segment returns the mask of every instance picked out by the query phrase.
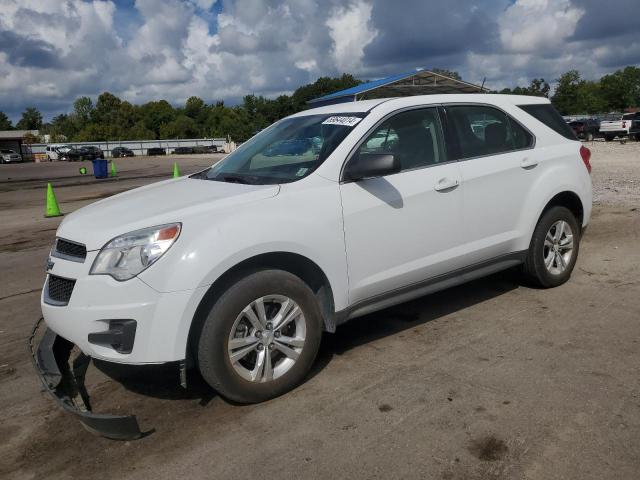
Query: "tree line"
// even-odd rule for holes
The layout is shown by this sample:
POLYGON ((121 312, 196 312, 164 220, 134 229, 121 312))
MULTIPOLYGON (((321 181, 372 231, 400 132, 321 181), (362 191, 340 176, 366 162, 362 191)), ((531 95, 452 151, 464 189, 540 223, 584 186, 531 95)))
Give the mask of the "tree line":
MULTIPOLYGON (((101 93, 94 103, 90 98, 85 96, 77 98, 70 113, 57 115, 49 123, 44 123, 40 112, 32 107, 26 108, 15 128, 23 130, 39 130, 41 135, 50 134, 52 142, 67 141, 103 141, 196 138, 217 138, 230 136, 233 141, 243 141, 279 119, 307 108, 307 101, 326 94, 358 85, 362 82, 348 73, 337 77, 321 77, 313 83, 300 87, 290 95, 281 95, 274 99, 268 99, 262 96, 246 95, 238 106, 226 106, 222 100, 208 104, 201 98, 194 96, 188 98, 184 105, 175 107, 165 100, 152 101, 139 105, 135 105, 108 92, 101 93)), ((14 128, 5 114, 0 111, 0 131, 14 128)))
MULTIPOLYGON (((562 115, 588 114, 593 115, 614 112, 622 112, 629 107, 640 107, 640 68, 633 66, 629 66, 606 75, 597 80, 584 80, 578 70, 571 70, 562 74, 557 80, 556 89, 550 98, 552 103, 562 115)), ((516 87, 512 89, 504 89, 498 93, 530 95, 549 97, 550 91, 550 85, 543 79, 533 79, 528 87, 516 87)))
MULTIPOLYGON (((15 128, 22 130, 40 130, 40 134, 50 134, 52 141, 101 141, 219 137, 229 137, 236 141, 244 141, 260 130, 281 118, 308 108, 307 101, 337 91, 358 85, 363 82, 348 73, 335 78, 323 77, 294 91, 292 95, 281 95, 274 99, 253 95, 246 95, 240 105, 226 106, 222 100, 209 104, 195 95, 187 99, 184 105, 175 107, 165 100, 151 101, 137 106, 106 91, 99 95, 95 103, 87 96, 76 98, 71 113, 58 115, 45 124, 39 111, 33 107, 26 108, 15 128)), ((552 102, 562 115, 583 114, 600 114, 610 112, 621 112, 627 108, 640 106, 640 67, 629 66, 595 80, 584 80, 577 70, 571 70, 558 77, 556 88, 552 96, 550 85, 542 78, 534 78, 527 87, 507 88, 495 93, 527 95, 550 97, 552 102)), ((8 117, 0 111, 0 130, 9 130, 14 128, 8 117)), ((455 71, 432 69, 440 73, 459 79, 460 75, 455 71)))

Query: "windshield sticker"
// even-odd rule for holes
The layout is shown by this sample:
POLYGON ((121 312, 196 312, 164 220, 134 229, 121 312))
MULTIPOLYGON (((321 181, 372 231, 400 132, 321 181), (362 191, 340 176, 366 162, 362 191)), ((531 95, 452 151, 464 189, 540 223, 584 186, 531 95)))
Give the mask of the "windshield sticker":
POLYGON ((305 175, 305 173, 310 169, 306 168, 301 168, 297 171, 296 175, 297 177, 301 177, 301 176, 305 175))
POLYGON ((355 126, 362 119, 358 117, 346 116, 332 116, 323 121, 322 124, 333 125, 339 125, 351 127, 355 126))

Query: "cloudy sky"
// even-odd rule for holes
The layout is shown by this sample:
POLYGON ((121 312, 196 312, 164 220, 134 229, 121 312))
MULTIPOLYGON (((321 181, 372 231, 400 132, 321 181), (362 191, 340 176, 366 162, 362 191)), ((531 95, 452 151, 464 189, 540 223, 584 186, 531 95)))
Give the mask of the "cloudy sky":
POLYGON ((37 106, 48 120, 54 114, 67 111, 75 98, 84 94, 93 97, 106 90, 135 103, 164 98, 177 105, 193 94, 210 102, 220 99, 232 104, 248 92, 270 96, 289 91, 320 76, 349 72, 368 80, 421 67, 437 67, 458 70, 466 81, 479 82, 485 77, 490 88, 528 84, 532 77, 556 78, 562 72, 576 67, 587 78, 594 78, 623 66, 640 65, 640 0, 220 0, 0 0, 0 109, 16 121, 26 106, 37 106))

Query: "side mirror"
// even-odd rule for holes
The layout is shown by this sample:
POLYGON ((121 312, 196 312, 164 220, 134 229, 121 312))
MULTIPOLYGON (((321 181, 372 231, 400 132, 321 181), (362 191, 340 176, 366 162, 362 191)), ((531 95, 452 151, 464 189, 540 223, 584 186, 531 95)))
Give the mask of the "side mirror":
POLYGON ((345 169, 344 174, 345 180, 357 181, 369 178, 373 178, 398 173, 401 169, 400 161, 392 154, 361 153, 351 158, 345 169))

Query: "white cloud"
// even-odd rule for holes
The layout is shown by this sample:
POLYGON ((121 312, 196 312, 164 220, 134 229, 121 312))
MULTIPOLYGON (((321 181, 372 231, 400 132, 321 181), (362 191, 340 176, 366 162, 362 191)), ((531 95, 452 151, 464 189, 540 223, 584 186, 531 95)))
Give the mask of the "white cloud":
POLYGON ((584 13, 581 9, 574 7, 569 0, 518 0, 508 8, 499 20, 501 45, 508 51, 517 52, 539 52, 545 49, 557 49, 562 47, 564 42, 574 34, 578 22, 584 13))
POLYGON ((356 2, 346 7, 340 7, 333 10, 325 23, 329 28, 334 45, 333 54, 338 70, 346 72, 358 70, 361 66, 365 47, 374 40, 378 32, 370 25, 372 5, 361 0, 357 0, 356 2))

